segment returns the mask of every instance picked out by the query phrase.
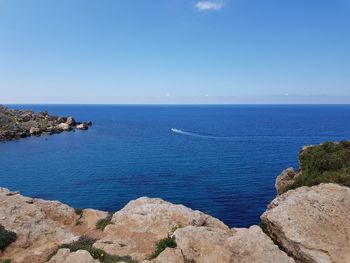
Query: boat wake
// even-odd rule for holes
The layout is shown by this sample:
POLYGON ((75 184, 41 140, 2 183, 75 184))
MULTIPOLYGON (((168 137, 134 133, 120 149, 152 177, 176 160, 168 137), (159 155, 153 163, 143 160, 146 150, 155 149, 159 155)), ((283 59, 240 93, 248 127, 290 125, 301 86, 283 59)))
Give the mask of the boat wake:
POLYGON ((218 136, 211 134, 201 133, 189 131, 185 131, 180 129, 172 128, 171 127, 171 131, 178 134, 190 136, 203 138, 216 139, 231 139, 234 137, 228 137, 218 136))

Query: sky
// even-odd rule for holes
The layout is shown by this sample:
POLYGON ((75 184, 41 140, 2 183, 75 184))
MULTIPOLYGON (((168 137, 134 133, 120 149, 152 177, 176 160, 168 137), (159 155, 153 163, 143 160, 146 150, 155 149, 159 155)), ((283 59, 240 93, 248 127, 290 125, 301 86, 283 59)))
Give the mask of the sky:
POLYGON ((350 103, 350 0, 216 0, 210 1, 178 0, 0 0, 0 103, 98 103, 152 104, 157 103, 195 103, 350 103))

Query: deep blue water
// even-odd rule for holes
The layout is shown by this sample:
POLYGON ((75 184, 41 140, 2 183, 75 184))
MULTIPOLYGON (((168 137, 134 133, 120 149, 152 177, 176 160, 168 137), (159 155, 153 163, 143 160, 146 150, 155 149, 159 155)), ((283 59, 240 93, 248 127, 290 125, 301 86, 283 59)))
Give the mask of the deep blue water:
POLYGON ((83 208, 88 207, 112 211, 122 208, 127 202, 140 196, 159 197, 169 201, 207 212, 231 226, 241 227, 259 223, 259 217, 269 202, 275 197, 274 179, 285 168, 292 166, 297 167, 297 155, 302 145, 316 144, 329 140, 350 139, 350 106, 341 105, 337 106, 260 106, 97 106, 51 105, 11 105, 16 108, 30 108, 37 111, 46 110, 55 115, 72 115, 78 120, 91 120, 95 124, 86 132, 79 131, 44 137, 36 137, 0 144, 0 186, 20 191, 29 196, 59 200, 72 206, 83 208))

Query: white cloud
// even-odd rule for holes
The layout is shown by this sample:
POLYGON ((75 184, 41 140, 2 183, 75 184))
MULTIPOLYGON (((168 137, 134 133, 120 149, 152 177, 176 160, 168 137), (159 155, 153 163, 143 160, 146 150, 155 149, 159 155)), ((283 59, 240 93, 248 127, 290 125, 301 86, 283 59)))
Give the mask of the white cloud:
POLYGON ((209 11, 213 10, 217 11, 222 9, 224 6, 225 5, 223 1, 200 1, 195 4, 197 5, 195 5, 198 11, 209 11))

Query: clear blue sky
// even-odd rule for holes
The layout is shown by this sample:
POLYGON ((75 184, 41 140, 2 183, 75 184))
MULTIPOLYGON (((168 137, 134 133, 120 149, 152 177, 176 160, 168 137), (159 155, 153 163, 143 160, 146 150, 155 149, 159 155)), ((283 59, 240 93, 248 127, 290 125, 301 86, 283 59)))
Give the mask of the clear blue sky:
POLYGON ((299 103, 350 103, 350 0, 233 0, 211 1, 173 0, 32 0, 0 0, 0 103, 299 103))

